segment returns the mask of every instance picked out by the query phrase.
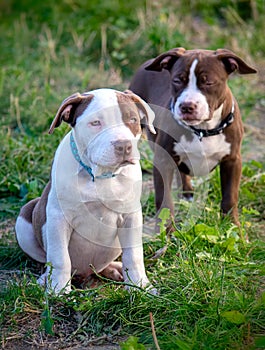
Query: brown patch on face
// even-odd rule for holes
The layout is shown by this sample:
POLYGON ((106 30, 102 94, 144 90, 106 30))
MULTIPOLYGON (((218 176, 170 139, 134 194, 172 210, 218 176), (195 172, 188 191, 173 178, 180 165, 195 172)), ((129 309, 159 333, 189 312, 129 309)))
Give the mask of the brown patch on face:
POLYGON ((121 112, 122 116, 122 119, 124 123, 131 131, 136 138, 136 135, 141 134, 141 130, 140 117, 138 109, 135 103, 131 97, 130 95, 127 95, 123 93, 116 92, 117 98, 121 112))

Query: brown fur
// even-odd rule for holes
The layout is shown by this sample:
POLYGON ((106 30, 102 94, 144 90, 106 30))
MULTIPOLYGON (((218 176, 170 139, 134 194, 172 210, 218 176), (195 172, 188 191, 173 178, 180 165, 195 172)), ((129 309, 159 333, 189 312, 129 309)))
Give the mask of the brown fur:
POLYGON ((132 98, 133 94, 130 94, 126 95, 122 93, 117 92, 116 94, 119 105, 122 115, 122 119, 125 125, 130 129, 134 136, 141 133, 140 120, 139 112, 132 98), (135 122, 131 122, 131 118, 135 118, 135 122))

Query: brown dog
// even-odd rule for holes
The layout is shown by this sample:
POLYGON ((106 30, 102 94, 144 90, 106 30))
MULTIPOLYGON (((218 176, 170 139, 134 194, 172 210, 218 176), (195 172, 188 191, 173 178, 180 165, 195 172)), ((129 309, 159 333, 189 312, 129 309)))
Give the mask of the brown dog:
POLYGON ((237 207, 239 187, 241 174, 241 156, 240 151, 243 132, 243 126, 237 102, 227 84, 228 76, 235 71, 241 74, 256 73, 256 70, 247 65, 244 61, 231 51, 224 49, 219 49, 215 51, 205 50, 186 50, 182 48, 174 48, 143 64, 134 76, 130 85, 130 89, 150 104, 156 113, 154 125, 157 130, 156 136, 148 133, 154 152, 154 178, 156 205, 158 211, 165 207, 169 208, 173 216, 174 209, 171 194, 171 187, 174 171, 179 168, 186 196, 192 196, 192 187, 190 183, 190 176, 199 176, 208 174, 220 163, 221 186, 222 196, 221 209, 224 214, 230 213, 234 222, 239 225, 237 207))

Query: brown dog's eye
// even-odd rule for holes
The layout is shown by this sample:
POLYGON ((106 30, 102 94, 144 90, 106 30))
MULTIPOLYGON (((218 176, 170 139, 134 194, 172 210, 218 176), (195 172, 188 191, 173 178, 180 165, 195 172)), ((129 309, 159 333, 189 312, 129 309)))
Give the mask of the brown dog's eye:
POLYGON ((215 82, 211 80, 208 76, 204 75, 202 75, 201 77, 200 75, 199 82, 200 84, 205 85, 213 85, 214 83, 215 82))
POLYGON ((208 79, 206 75, 202 75, 200 78, 200 83, 202 84, 206 84, 208 79))
POLYGON ((181 75, 179 76, 174 78, 173 82, 178 85, 180 85, 186 82, 186 80, 185 76, 181 75))

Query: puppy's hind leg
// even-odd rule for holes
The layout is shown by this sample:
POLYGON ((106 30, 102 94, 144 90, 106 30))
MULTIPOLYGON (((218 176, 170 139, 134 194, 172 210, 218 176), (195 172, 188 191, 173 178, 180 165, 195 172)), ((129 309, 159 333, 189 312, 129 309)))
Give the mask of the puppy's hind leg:
POLYGON ((33 226, 31 220, 31 215, 25 215, 25 213, 32 213, 32 211, 36 204, 38 200, 33 200, 23 207, 17 219, 15 227, 16 235, 17 240, 20 247, 26 254, 35 260, 42 263, 46 263, 46 254, 38 242, 34 233, 33 226), (31 212, 30 211, 31 208, 31 212))
POLYGON ((20 247, 26 254, 35 260, 39 262, 44 263, 46 262, 46 253, 41 247, 35 236, 32 224, 26 221, 23 217, 19 216, 16 222, 16 226, 15 227, 17 240, 20 247))

